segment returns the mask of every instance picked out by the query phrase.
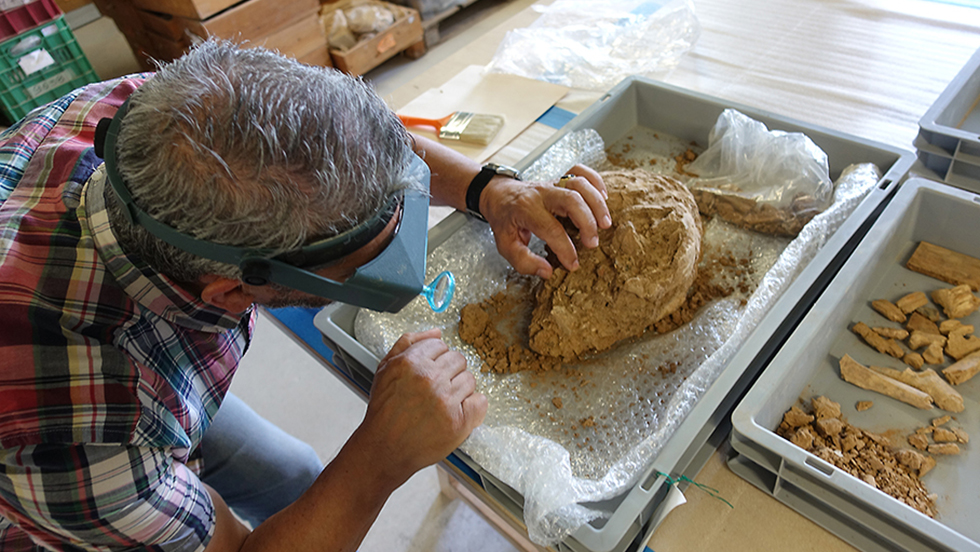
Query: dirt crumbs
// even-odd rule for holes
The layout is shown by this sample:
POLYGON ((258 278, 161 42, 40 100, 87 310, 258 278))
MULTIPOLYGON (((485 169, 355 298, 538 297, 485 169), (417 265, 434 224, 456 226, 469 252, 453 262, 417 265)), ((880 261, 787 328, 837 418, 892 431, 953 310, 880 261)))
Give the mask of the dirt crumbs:
POLYGON ((474 347, 484 363, 481 371, 503 373, 519 372, 525 370, 548 371, 562 368, 560 360, 533 352, 526 345, 526 330, 529 323, 532 295, 530 285, 514 282, 506 289, 479 303, 468 304, 461 309, 458 331, 461 339, 474 347))
POLYGON ((697 207, 688 189, 676 179, 639 171, 610 171, 602 175, 609 192, 608 204, 614 223, 611 228, 600 231, 599 247, 592 249, 579 248, 579 269, 572 273, 559 266, 537 291, 529 331, 529 348, 540 354, 569 361, 588 353, 606 350, 619 341, 642 334, 646 329, 684 304, 689 289, 695 280, 701 248, 702 227, 697 207))
POLYGON ((916 450, 906 449, 891 451, 888 439, 883 436, 864 431, 849 424, 842 418, 839 404, 824 397, 817 397, 811 400, 810 413, 795 406, 786 412, 777 430, 777 434, 840 469, 931 517, 935 517, 937 495, 929 493, 919 479, 936 465, 935 459, 916 450))

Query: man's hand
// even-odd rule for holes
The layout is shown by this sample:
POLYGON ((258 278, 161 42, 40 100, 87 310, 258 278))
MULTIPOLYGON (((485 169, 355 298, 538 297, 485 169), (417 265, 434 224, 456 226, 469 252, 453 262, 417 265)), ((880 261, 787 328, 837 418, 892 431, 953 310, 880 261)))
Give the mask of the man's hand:
POLYGON ((612 223, 605 200, 608 196, 600 174, 585 166, 576 164, 569 172, 575 178, 567 178, 555 183, 524 183, 502 176, 494 177, 483 191, 480 200, 480 210, 489 223, 494 233, 498 252, 511 263, 517 271, 523 274, 535 274, 542 278, 550 278, 553 268, 544 258, 533 253, 528 247, 531 235, 536 235, 546 242, 563 265, 570 270, 578 269, 578 258, 575 246, 557 217, 568 217, 580 231, 580 241, 585 247, 592 248, 598 246, 598 230, 609 228, 612 223))
POLYGON ((460 353, 450 350, 443 340, 439 329, 403 335, 382 360, 376 373, 364 422, 359 430, 368 433, 381 455, 377 459, 378 465, 388 470, 393 478, 405 480, 418 470, 442 460, 461 444, 474 428, 482 423, 487 409, 487 398, 475 390, 475 378, 466 369, 466 360, 460 353))

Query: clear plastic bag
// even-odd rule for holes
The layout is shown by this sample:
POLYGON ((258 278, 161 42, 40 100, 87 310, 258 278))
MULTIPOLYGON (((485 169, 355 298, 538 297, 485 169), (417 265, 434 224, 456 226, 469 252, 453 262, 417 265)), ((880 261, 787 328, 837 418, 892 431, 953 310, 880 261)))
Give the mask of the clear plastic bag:
POLYGON ((700 35, 700 27, 691 0, 612 0, 601 2, 590 0, 557 0, 545 9, 542 16, 529 27, 508 32, 488 67, 489 72, 514 74, 571 87, 605 91, 629 75, 642 75, 661 78, 676 66, 682 56, 692 48, 700 35))
POLYGON ((833 200, 833 183, 830 178, 827 156, 806 134, 771 131, 762 123, 732 109, 726 109, 719 117, 709 136, 709 147, 685 168, 695 178, 688 183, 703 214, 717 215, 736 225, 770 234, 795 236, 809 220, 827 208, 833 200))

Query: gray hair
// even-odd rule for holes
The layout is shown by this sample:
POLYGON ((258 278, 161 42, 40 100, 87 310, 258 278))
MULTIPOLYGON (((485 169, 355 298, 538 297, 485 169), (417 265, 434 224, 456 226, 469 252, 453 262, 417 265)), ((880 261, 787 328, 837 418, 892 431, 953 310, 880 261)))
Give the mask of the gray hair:
MULTIPOLYGON (((132 94, 129 110, 121 124, 116 150, 119 169, 136 202, 154 218, 198 239, 236 246, 288 251, 316 239, 332 236, 360 223, 381 207, 390 192, 419 186, 410 171, 410 139, 405 127, 366 83, 331 69, 307 66, 263 49, 243 49, 231 43, 209 40, 175 62, 164 66, 132 94)), ((180 282, 193 282, 207 273, 239 279, 242 271, 236 266, 213 261, 182 251, 154 237, 141 227, 128 224, 107 185, 110 223, 125 252, 137 254, 155 269, 180 282)))

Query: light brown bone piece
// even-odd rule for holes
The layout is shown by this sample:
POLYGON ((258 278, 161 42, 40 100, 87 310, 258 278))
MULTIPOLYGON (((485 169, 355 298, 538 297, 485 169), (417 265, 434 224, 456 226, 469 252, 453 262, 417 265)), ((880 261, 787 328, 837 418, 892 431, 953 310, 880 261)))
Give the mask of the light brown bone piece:
POLYGON ((917 372, 908 368, 903 371, 871 365, 869 369, 878 373, 913 387, 928 394, 938 408, 951 412, 962 412, 964 408, 964 401, 962 396, 955 390, 934 370, 928 370, 917 372))
POLYGON ((884 338, 876 333, 869 327, 862 322, 858 322, 851 328, 854 332, 863 338, 865 342, 880 352, 901 359, 904 355, 904 351, 900 345, 895 340, 884 338))
POLYGON ((944 428, 937 428, 933 433, 933 440, 937 443, 953 442, 957 442, 957 438, 954 432, 948 429, 944 428))
POLYGON ((939 343, 940 347, 945 346, 947 339, 945 336, 926 332, 918 330, 913 330, 910 335, 908 341, 909 347, 914 350, 935 343, 939 343))
POLYGON ((943 370, 943 374, 952 385, 958 385, 967 381, 976 375, 980 370, 980 351, 968 355, 943 370))
POLYGON ((915 433, 908 436, 908 442, 914 447, 920 450, 927 450, 929 443, 928 438, 925 434, 915 433))
POLYGON ((895 304, 903 313, 908 314, 914 311, 918 308, 928 304, 928 299, 924 292, 918 291, 919 292, 914 292, 900 298, 895 304))
POLYGON ((943 416, 933 419, 931 422, 932 427, 939 427, 951 421, 952 417, 949 415, 943 415, 943 416))
POLYGON ((872 327, 873 331, 886 338, 899 340, 903 340, 909 337, 909 331, 900 328, 872 327))
POLYGON ((901 401, 921 409, 932 409, 932 398, 928 394, 903 383, 878 373, 862 365, 846 354, 839 361, 842 379, 861 388, 877 392, 901 401))
POLYGON ((916 451, 905 449, 895 452, 895 458, 903 465, 913 472, 917 474, 920 478, 930 471, 935 465, 935 460, 916 451))
POLYGON ((939 322, 941 319, 941 313, 935 308, 931 306, 924 306, 924 307, 917 308, 915 312, 932 322, 939 322))
POLYGON ((912 332, 916 330, 937 335, 941 335, 939 328, 934 322, 918 312, 914 312, 909 318, 908 322, 905 327, 908 331, 912 332))
POLYGON ((967 432, 961 428, 955 427, 950 430, 956 435, 958 442, 966 444, 969 443, 969 436, 967 432))
POLYGON ((917 370, 921 369, 924 364, 924 360, 920 354, 915 352, 912 352, 905 354, 902 361, 911 366, 917 370))
POLYGON ((918 246, 906 265, 909 269, 938 279, 953 285, 967 284, 975 291, 980 290, 980 260, 924 241, 918 246))
POLYGON ((906 316, 899 307, 887 300, 879 299, 871 302, 872 308, 893 322, 904 323, 906 320, 906 316))
POLYGON ((948 318, 962 318, 977 310, 980 305, 980 298, 972 294, 969 286, 964 284, 953 288, 936 290, 932 294, 932 298, 934 302, 943 307, 944 312, 948 318))
POLYGON ((968 355, 976 351, 980 351, 980 338, 971 335, 967 337, 960 334, 954 331, 954 333, 951 333, 946 346, 946 353, 957 361, 968 355))
POLYGON ((930 364, 941 364, 944 360, 942 346, 937 342, 932 342, 925 350, 922 354, 925 363, 930 364))
POLYGON ((960 453, 960 449, 958 445, 954 443, 944 443, 940 444, 933 444, 928 446, 928 452, 937 455, 957 455, 960 453))
POLYGON ((942 321, 939 325, 939 328, 942 335, 948 335, 952 332, 964 328, 972 328, 965 332, 968 333, 973 333, 972 325, 966 325, 956 318, 942 321))
POLYGON ((858 412, 862 412, 868 410, 873 407, 873 401, 858 401, 855 406, 855 408, 858 412))

